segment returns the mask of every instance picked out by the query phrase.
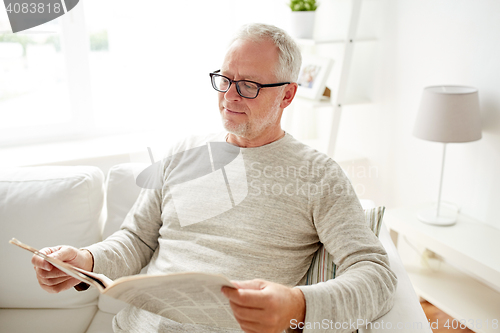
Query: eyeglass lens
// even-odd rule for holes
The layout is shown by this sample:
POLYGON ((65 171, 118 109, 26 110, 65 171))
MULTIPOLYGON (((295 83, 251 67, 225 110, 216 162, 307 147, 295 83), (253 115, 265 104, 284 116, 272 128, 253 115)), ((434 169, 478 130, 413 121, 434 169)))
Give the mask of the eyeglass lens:
MULTIPOLYGON (((256 84, 248 81, 237 81, 238 90, 239 94, 243 97, 251 98, 255 98, 258 94, 259 88, 256 84)), ((213 75, 213 82, 216 89, 222 92, 226 92, 229 88, 231 83, 228 79, 222 76, 218 75, 213 75)))

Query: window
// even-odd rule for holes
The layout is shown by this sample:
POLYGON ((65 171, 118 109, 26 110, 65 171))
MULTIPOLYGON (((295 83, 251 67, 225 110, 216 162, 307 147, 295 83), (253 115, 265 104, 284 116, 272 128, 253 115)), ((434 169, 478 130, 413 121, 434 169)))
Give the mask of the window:
POLYGON ((155 0, 132 1, 128 0, 84 0, 69 12, 55 20, 23 32, 12 34, 6 12, 0 9, 0 145, 24 144, 52 140, 60 140, 114 133, 128 133, 140 131, 157 132, 168 137, 178 137, 187 134, 221 130, 216 92, 211 87, 208 73, 220 67, 230 37, 239 26, 246 22, 268 22, 279 26, 288 9, 281 1, 258 0, 247 2, 227 0, 212 2, 197 0, 186 2, 174 2, 155 0), (224 18, 217 21, 214 17, 224 18))
MULTIPOLYGON (((61 48, 61 28, 60 19, 56 19, 28 32, 10 33, 0 33, 0 128, 1 138, 5 140, 8 137, 15 139, 26 137, 37 132, 42 128, 48 128, 70 122, 71 117, 68 84, 66 72, 66 66, 63 52, 61 48)), ((1 16, 0 21, 0 31, 11 30, 5 17, 1 16)))

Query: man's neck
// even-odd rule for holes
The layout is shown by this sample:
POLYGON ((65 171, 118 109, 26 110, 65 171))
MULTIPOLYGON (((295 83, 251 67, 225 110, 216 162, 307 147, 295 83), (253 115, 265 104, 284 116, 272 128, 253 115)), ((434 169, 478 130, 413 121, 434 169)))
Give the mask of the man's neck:
POLYGON ((250 148, 263 146, 278 140, 285 136, 285 131, 279 128, 279 130, 271 133, 267 133, 259 136, 255 138, 249 139, 242 137, 237 136, 231 133, 228 134, 226 141, 234 145, 244 148, 250 148))

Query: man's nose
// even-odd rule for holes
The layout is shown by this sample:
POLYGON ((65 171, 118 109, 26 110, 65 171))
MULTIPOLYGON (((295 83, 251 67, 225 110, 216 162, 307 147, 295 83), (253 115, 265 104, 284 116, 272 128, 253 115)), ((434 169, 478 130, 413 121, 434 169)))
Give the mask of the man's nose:
POLYGON ((234 82, 224 94, 224 98, 228 101, 232 101, 239 100, 242 98, 238 93, 237 88, 235 83, 234 82))

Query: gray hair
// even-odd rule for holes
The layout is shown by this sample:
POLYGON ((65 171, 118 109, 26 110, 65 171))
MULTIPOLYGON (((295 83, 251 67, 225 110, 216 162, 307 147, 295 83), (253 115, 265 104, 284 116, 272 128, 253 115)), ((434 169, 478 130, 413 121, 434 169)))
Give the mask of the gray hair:
POLYGON ((296 82, 298 79, 302 59, 300 50, 292 37, 282 29, 272 25, 257 23, 251 23, 249 24, 243 25, 233 38, 230 44, 237 40, 248 40, 257 42, 265 40, 271 40, 275 45, 278 48, 279 60, 275 73, 277 80, 284 81, 296 82))

